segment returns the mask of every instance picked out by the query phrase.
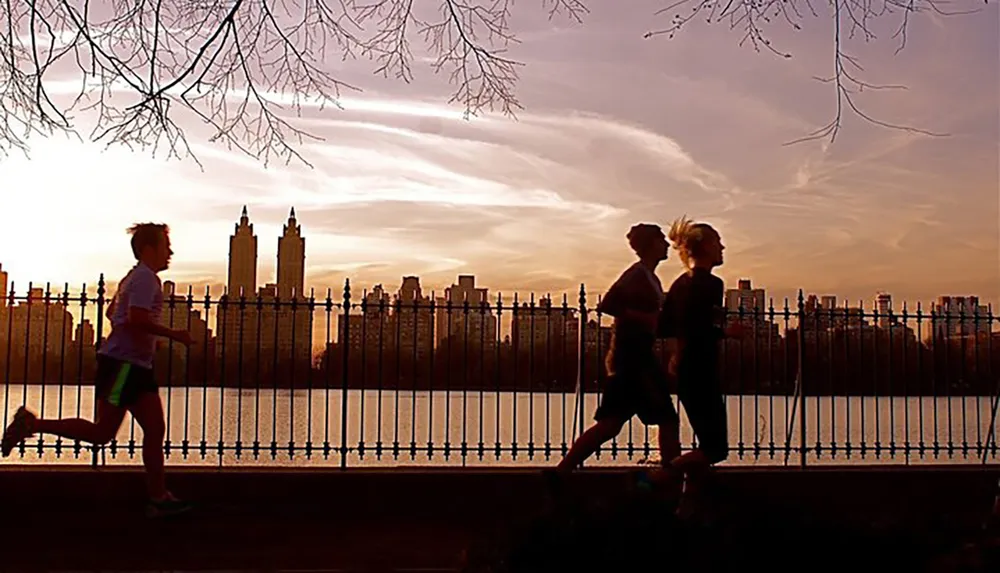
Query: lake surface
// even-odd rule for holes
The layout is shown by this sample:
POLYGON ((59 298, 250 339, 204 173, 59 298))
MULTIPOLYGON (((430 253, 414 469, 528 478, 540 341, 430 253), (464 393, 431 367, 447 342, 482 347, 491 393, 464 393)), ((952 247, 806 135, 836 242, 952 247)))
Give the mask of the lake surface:
MULTIPOLYGON (((573 393, 443 392, 314 390, 310 391, 175 388, 161 391, 168 420, 168 464, 226 466, 341 466, 342 436, 346 436, 347 466, 440 465, 549 465, 563 457, 562 449, 579 433, 581 404, 573 393)), ((990 432, 993 397, 806 397, 805 402, 806 463, 811 464, 926 464, 979 463, 990 432)), ((727 396, 732 465, 782 465, 801 464, 802 407, 793 396, 727 396)), ((93 386, 67 387, 22 386, 0 387, 0 404, 4 426, 22 402, 48 417, 93 417, 93 386)), ((589 465, 635 465, 649 456, 656 459, 656 427, 646 427, 635 418, 589 465)), ((29 440, 23 456, 17 451, 2 463, 93 463, 94 453, 88 448, 75 455, 71 443, 64 443, 60 454, 55 449, 55 437, 45 436, 40 454, 38 436, 29 440)), ((118 442, 98 454, 99 464, 140 464, 141 429, 128 417, 118 435, 118 442)), ((582 404, 583 426, 589 425, 600 396, 587 393, 582 404)), ((682 439, 689 446, 693 439, 682 410, 682 439)), ((998 463, 994 428, 988 463, 998 463)))

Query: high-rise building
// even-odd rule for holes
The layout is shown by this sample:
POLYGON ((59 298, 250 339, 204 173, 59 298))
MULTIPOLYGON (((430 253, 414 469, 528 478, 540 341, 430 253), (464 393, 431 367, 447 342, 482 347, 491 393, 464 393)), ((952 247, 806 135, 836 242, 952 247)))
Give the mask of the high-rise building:
POLYGON ((875 304, 877 317, 876 323, 879 328, 889 328, 891 323, 895 321, 890 319, 890 314, 892 311, 892 299, 890 294, 885 292, 879 292, 876 296, 876 300, 875 304))
POLYGON ((838 306, 837 297, 832 295, 824 295, 820 297, 814 294, 809 294, 804 303, 804 330, 810 331, 815 330, 840 329, 863 329, 869 326, 865 318, 865 312, 863 308, 859 307, 838 306))
POLYGON ((988 317, 988 306, 980 304, 979 296, 940 296, 934 307, 934 313, 933 326, 934 336, 941 337, 966 336, 982 334, 988 334, 991 330, 991 322, 988 317))
POLYGON ((7 332, 8 312, 8 273, 2 269, 2 264, 0 264, 0 340, 5 340, 7 332))
POLYGON ((229 261, 227 290, 234 298, 238 298, 241 294, 250 300, 256 294, 257 286, 258 240, 248 216, 247 207, 244 206, 239 223, 236 224, 234 233, 230 238, 229 261))
POLYGON ((368 357, 377 356, 380 351, 385 352, 392 348, 396 340, 395 336, 396 330, 393 325, 390 312, 392 307, 389 293, 385 291, 381 284, 377 284, 370 292, 364 294, 362 300, 364 311, 359 314, 351 314, 347 317, 348 331, 345 336, 344 329, 344 317, 343 313, 338 313, 338 340, 342 341, 347 340, 348 346, 353 352, 360 352, 363 346, 368 357))
POLYGON ((96 340, 96 333, 93 325, 90 320, 85 318, 76 326, 76 333, 74 341, 75 344, 82 347, 94 347, 96 340))
POLYGON ((838 299, 836 295, 824 295, 819 299, 821 308, 830 310, 838 308, 838 299))
POLYGON ((439 345, 450 337, 455 341, 467 341, 473 345, 494 345, 497 341, 497 319, 489 305, 488 288, 476 287, 475 275, 459 275, 457 283, 445 289, 444 296, 437 299, 435 314, 436 337, 439 345))
POLYGON ((217 327, 221 343, 217 347, 225 379, 244 379, 254 372, 260 376, 297 377, 296 385, 303 382, 301 373, 311 363, 311 351, 313 318, 304 291, 305 242, 293 208, 278 244, 278 281, 257 289, 256 280, 257 240, 245 208, 230 244, 230 292, 220 300, 217 327), (245 302, 236 296, 239 291, 245 295, 245 302))
POLYGON ((0 264, 0 308, 5 308, 8 303, 7 299, 8 291, 8 282, 9 278, 7 272, 3 270, 2 264, 0 264))
POLYGON ((760 288, 754 288, 750 279, 740 279, 736 288, 727 290, 725 294, 725 306, 727 313, 727 320, 732 323, 739 322, 746 328, 751 329, 756 337, 765 337, 774 334, 775 339, 777 335, 777 325, 772 322, 769 317, 765 290, 760 288))
POLYGON ((394 318, 399 331, 397 335, 399 340, 400 352, 415 353, 418 358, 432 351, 434 341, 432 337, 433 321, 430 298, 423 295, 419 277, 415 276, 404 276, 395 304, 394 318))
POLYGON ((730 320, 738 320, 741 313, 743 322, 748 325, 764 319, 767 311, 766 294, 764 289, 752 287, 751 279, 740 279, 737 288, 728 289, 725 294, 725 306, 730 320))
POLYGON ((575 352, 579 342, 579 316, 576 309, 570 305, 554 304, 550 295, 539 299, 534 305, 524 301, 512 314, 511 335, 512 342, 519 350, 526 351, 544 349, 561 349, 565 347, 567 352, 575 352))
POLYGON ((292 206, 288 220, 283 229, 283 234, 278 240, 277 267, 277 279, 278 295, 281 300, 289 300, 293 297, 304 297, 305 255, 305 240, 301 233, 301 227, 297 222, 294 208, 292 206))

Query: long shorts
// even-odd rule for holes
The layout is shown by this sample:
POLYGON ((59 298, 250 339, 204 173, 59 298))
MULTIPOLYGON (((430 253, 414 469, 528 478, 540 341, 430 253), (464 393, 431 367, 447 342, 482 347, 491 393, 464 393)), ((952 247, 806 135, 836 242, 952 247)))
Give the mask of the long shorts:
POLYGON ((127 408, 135 404, 142 395, 149 392, 156 393, 158 388, 151 369, 139 366, 104 355, 98 355, 95 382, 97 397, 106 401, 114 406, 127 408))
POLYGON ((610 419, 624 422, 636 415, 645 425, 671 425, 676 426, 679 422, 679 417, 670 395, 666 373, 650 347, 633 350, 617 347, 611 360, 614 365, 614 370, 607 380, 599 406, 593 418, 597 421, 610 419))

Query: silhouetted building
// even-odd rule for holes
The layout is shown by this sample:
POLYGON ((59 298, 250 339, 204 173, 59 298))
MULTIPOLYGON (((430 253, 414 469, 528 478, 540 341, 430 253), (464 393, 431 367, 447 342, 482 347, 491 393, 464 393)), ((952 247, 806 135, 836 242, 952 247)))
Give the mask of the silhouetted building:
POLYGON ((243 292, 246 297, 251 298, 257 290, 258 239, 254 233, 253 226, 250 222, 246 206, 244 206, 239 223, 235 225, 235 232, 230 238, 229 261, 227 285, 227 292, 237 297, 243 292))
POLYGON ((468 340, 469 344, 491 346, 497 344, 497 330, 498 322, 489 303, 487 288, 476 287, 474 275, 460 275, 457 283, 445 289, 444 296, 437 299, 435 313, 437 341, 439 346, 450 337, 454 340, 468 340))
POLYGON ((727 312, 727 322, 732 323, 739 322, 750 331, 749 336, 755 336, 759 339, 770 335, 777 336, 778 328, 768 315, 767 303, 765 290, 760 288, 753 288, 751 279, 740 279, 737 288, 728 289, 725 294, 725 308, 727 312))
POLYGON ((876 324, 879 328, 889 328, 893 322, 897 322, 897 317, 891 316, 892 312, 892 299, 890 293, 880 292, 876 294, 876 300, 875 304, 877 317, 876 324))
POLYGON ((5 340, 7 335, 8 322, 9 318, 8 313, 8 273, 3 270, 2 264, 0 264, 0 341, 5 340))
POLYGON ((526 302, 516 309, 512 322, 512 343, 520 350, 552 348, 560 348, 564 346, 575 350, 579 340, 579 318, 576 309, 567 305, 553 305, 551 297, 545 296, 533 305, 526 302))
POLYGON ((249 375, 276 383, 292 378, 304 378, 306 370, 311 367, 313 318, 309 300, 304 294, 305 242, 293 208, 278 243, 278 284, 269 284, 259 290, 249 281, 256 281, 257 240, 245 209, 230 241, 229 282, 226 295, 220 296, 217 327, 221 341, 216 351, 222 363, 221 375, 224 379, 243 378, 249 375))
POLYGON ((7 298, 8 294, 8 284, 9 278, 7 272, 3 270, 2 264, 0 264, 0 309, 6 308, 8 304, 7 298))
POLYGON ((399 331, 393 334, 398 339, 400 352, 410 356, 415 355, 419 359, 433 351, 434 341, 432 333, 434 327, 431 306, 431 299, 423 295, 419 277, 415 276, 404 276, 403 281, 395 301, 395 309, 393 315, 396 322, 393 326, 399 331))
POLYGON ((40 381, 58 379, 61 361, 73 347, 73 335, 75 320, 58 296, 47 296, 42 288, 31 288, 26 298, 14 306, 7 308, 8 315, 4 325, 3 337, 8 343, 0 353, 0 357, 6 361, 12 375, 15 379, 40 381))
MULTIPOLYGON (((392 305, 389 293, 385 291, 381 284, 376 284, 372 291, 363 294, 359 307, 360 313, 351 314, 348 318, 349 327, 346 337, 350 348, 358 352, 363 348, 366 355, 377 356, 380 351, 384 353, 395 345, 395 329, 393 325, 391 313, 392 305)), ((338 341, 345 341, 344 326, 344 317, 342 313, 338 313, 338 341)))
POLYGON ((933 328, 934 336, 940 338, 947 338, 991 333, 991 324, 988 306, 980 304, 978 296, 940 296, 932 311, 935 315, 933 328))
POLYGON ((848 330, 856 330, 870 327, 863 308, 857 307, 838 306, 836 296, 825 295, 821 298, 811 294, 806 297, 804 304, 804 322, 803 327, 804 331, 837 329, 848 330))
POLYGON ((304 286, 305 266, 305 240, 301 233, 301 227, 297 222, 294 207, 290 211, 289 218, 283 229, 283 235, 278 239, 277 260, 277 295, 282 300, 290 300, 294 297, 305 298, 304 286))

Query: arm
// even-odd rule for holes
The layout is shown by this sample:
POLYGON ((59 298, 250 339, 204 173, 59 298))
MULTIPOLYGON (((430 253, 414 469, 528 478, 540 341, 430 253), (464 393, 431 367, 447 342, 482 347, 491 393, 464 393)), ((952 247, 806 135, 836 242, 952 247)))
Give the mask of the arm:
POLYGON ((179 341, 184 341, 187 331, 174 330, 161 325, 154 321, 151 315, 155 299, 160 288, 158 282, 144 275, 133 275, 127 286, 129 307, 127 312, 126 323, 129 327, 155 336, 159 336, 179 341))
POLYGON ((127 323, 130 328, 146 332, 153 335, 178 340, 181 331, 174 330, 161 325, 152 320, 149 309, 133 305, 130 305, 127 317, 127 323))
POLYGON ((627 310, 624 303, 625 296, 623 295, 625 275, 622 275, 608 290, 601 299, 598 304, 596 309, 599 313, 611 316, 617 318, 621 317, 627 310))
POLYGON ((112 297, 108 306, 106 310, 106 316, 108 320, 112 320, 115 311, 117 307, 117 296, 112 297))
POLYGON ((623 274, 609 289, 602 298, 597 307, 599 313, 611 316, 617 319, 622 319, 634 322, 655 323, 659 316, 658 313, 648 313, 635 310, 627 306, 628 293, 639 287, 635 283, 639 280, 646 281, 644 277, 637 278, 636 273, 631 269, 623 274))

